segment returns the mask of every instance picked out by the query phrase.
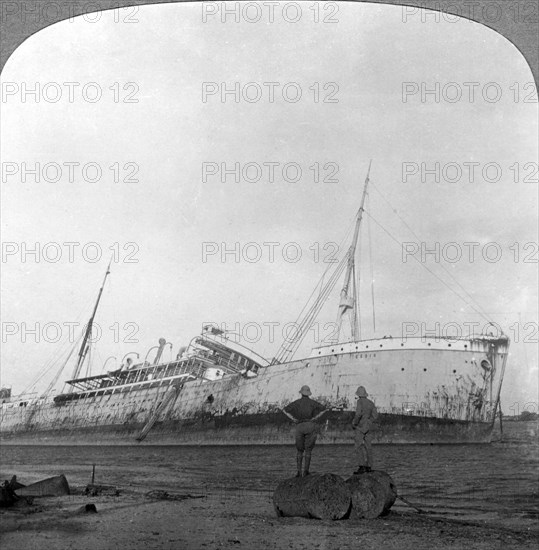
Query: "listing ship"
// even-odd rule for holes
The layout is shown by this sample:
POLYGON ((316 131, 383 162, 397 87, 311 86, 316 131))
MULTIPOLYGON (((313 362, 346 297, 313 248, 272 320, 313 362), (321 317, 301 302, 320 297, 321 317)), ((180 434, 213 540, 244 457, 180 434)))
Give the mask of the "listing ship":
POLYGON ((132 361, 129 357, 119 369, 92 376, 80 376, 90 346, 92 326, 107 277, 108 269, 81 343, 71 379, 66 382, 67 391, 55 396, 48 390, 41 396, 13 398, 8 390, 1 390, 0 440, 3 444, 162 445, 211 445, 290 444, 292 426, 281 408, 298 397, 298 389, 306 383, 312 388, 314 398, 329 409, 320 420, 320 444, 349 444, 352 439, 351 421, 355 410, 355 392, 359 384, 366 387, 380 414, 374 442, 399 444, 466 443, 487 443, 492 441, 510 340, 504 335, 483 334, 462 338, 444 338, 437 336, 361 339, 359 335, 357 285, 355 256, 369 182, 369 172, 366 179, 351 245, 298 323, 295 337, 286 340, 272 360, 265 359, 218 328, 209 324, 171 361, 162 361, 163 351, 169 343, 161 337, 152 361, 132 361), (306 359, 292 358, 338 280, 345 274, 338 309, 336 334, 340 335, 344 318, 350 319, 351 339, 315 347, 306 359))

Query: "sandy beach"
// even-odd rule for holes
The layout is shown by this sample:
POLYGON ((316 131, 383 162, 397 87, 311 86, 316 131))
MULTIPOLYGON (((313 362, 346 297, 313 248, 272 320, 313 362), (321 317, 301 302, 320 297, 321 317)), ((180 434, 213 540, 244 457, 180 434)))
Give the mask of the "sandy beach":
MULTIPOLYGON (((69 483, 72 494, 60 497, 35 498, 32 506, 0 509, 1 548, 11 550, 218 549, 223 548, 266 549, 322 549, 326 550, 365 549, 520 549, 536 548, 539 538, 539 527, 537 423, 513 423, 506 425, 506 441, 489 445, 457 446, 374 446, 377 469, 387 471, 395 481, 399 493, 426 513, 420 514, 398 499, 387 516, 372 520, 325 521, 299 518, 278 518, 273 508, 272 494, 279 481, 294 474, 295 452, 293 446, 265 447, 75 447, 1 446, 0 451, 0 480, 10 479, 15 474, 21 483, 29 484, 63 472, 69 483), (95 483, 114 488, 92 497, 83 492, 90 480, 95 463, 95 483), (79 512, 87 504, 95 504, 98 513, 79 512)), ((353 449, 352 445, 316 447, 313 459, 313 473, 332 472, 347 478, 353 469, 353 449)))
POLYGON ((350 549, 418 549, 447 548, 478 549, 536 548, 538 532, 436 518, 411 511, 392 511, 388 516, 372 520, 319 521, 300 518, 277 518, 274 514, 270 496, 256 492, 235 492, 205 495, 201 498, 181 500, 158 500, 133 491, 114 496, 89 497, 81 495, 36 499, 33 507, 1 511, 1 535, 2 547, 10 550, 75 549, 81 550, 146 549, 218 549, 222 548, 269 549, 323 549, 327 550, 350 549), (79 508, 89 503, 94 503, 98 513, 80 513, 79 508))

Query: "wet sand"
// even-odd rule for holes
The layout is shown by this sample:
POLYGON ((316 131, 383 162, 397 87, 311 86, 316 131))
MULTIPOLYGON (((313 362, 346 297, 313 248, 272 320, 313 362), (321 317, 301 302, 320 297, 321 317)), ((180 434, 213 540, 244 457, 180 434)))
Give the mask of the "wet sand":
MULTIPOLYGON (((506 442, 485 446, 375 446, 377 468, 388 471, 394 479, 400 493, 427 513, 419 514, 398 500, 387 517, 370 520, 330 522, 297 518, 276 518, 270 498, 278 481, 293 474, 294 447, 232 447, 228 448, 136 447, 129 448, 61 447, 4 447, 0 449, 1 463, 0 479, 7 479, 16 473, 20 482, 29 483, 60 473, 66 475, 74 494, 62 497, 36 499, 32 507, 0 510, 0 544, 7 549, 76 549, 80 550, 137 549, 215 549, 219 548, 274 549, 406 549, 459 548, 468 549, 535 548, 539 539, 539 518, 537 422, 506 426, 506 442), (84 496, 82 491, 91 478, 92 464, 96 464, 96 483, 117 486, 120 496, 84 496), (156 490, 166 491, 171 495, 201 497, 182 500, 162 500, 148 497, 147 493, 156 490), (99 513, 75 514, 76 509, 93 502, 99 513)), ((316 447, 313 462, 313 471, 330 471, 347 477, 353 467, 353 451, 351 446, 316 447)))

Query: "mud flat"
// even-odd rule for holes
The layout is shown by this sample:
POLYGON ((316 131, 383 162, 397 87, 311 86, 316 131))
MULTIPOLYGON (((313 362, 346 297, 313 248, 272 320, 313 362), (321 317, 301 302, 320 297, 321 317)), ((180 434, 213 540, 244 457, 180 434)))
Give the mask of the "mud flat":
POLYGON ((33 507, 1 511, 0 515, 1 547, 13 550, 40 550, 44 548, 90 550, 127 549, 217 549, 221 548, 270 549, 323 549, 327 550, 350 549, 419 549, 446 548, 479 549, 536 548, 539 533, 446 519, 398 510, 392 511, 388 516, 374 520, 342 521, 323 521, 299 518, 275 518, 269 495, 254 491, 228 491, 204 494, 202 498, 179 500, 164 500, 149 497, 136 491, 129 491, 117 496, 88 497, 81 494, 36 500, 33 507), (90 503, 95 504, 98 513, 80 513, 80 507, 90 503))
MULTIPOLYGON (((63 473, 74 491, 70 496, 36 499, 32 508, 0 509, 0 547, 12 550, 46 550, 172 549, 177 550, 235 548, 254 550, 321 549, 326 550, 405 549, 535 549, 539 540, 539 491, 537 477, 539 462, 537 423, 515 423, 507 426, 505 442, 484 446, 375 446, 375 465, 391 474, 401 494, 428 513, 419 514, 397 500, 388 516, 375 519, 331 521, 297 518, 277 518, 271 497, 279 481, 295 473, 295 450, 293 446, 208 448, 146 447, 101 448, 95 447, 0 447, 0 482, 16 474, 19 481, 26 484, 63 473), (83 495, 83 489, 91 481, 92 464, 96 464, 96 483, 119 487, 120 494, 83 495), (181 500, 152 498, 146 494, 162 495, 164 490, 172 497, 197 496, 181 500), (95 504, 98 513, 75 513, 85 504, 95 504)), ((312 472, 332 472, 347 478, 354 468, 353 446, 338 445, 314 448, 312 472)))

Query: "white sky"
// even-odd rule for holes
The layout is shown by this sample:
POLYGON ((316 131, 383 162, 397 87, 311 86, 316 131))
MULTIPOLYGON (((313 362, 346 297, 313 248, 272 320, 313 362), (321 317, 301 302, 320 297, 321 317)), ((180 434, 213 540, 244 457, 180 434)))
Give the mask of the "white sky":
MULTIPOLYGON (((466 21, 403 19, 400 6, 341 3, 336 24, 315 23, 306 3, 299 23, 286 23, 277 8, 274 23, 223 22, 216 16, 203 23, 200 4, 142 6, 134 17, 139 23, 116 22, 112 12, 105 12, 94 25, 81 18, 53 25, 30 38, 18 48, 2 71, 2 241, 18 248, 65 242, 81 242, 71 263, 65 246, 61 260, 54 263, 18 252, 2 259, 2 383, 20 392, 58 350, 59 345, 30 334, 21 342, 22 325, 87 321, 113 244, 136 243, 138 263, 115 263, 96 321, 105 331, 97 347, 101 365, 107 357, 137 350, 143 356, 161 335, 174 343, 174 352, 198 333, 204 321, 227 323, 279 323, 273 344, 266 324, 254 350, 270 357, 278 348, 283 323, 294 321, 327 264, 313 261, 313 243, 341 242, 357 211, 369 158, 373 158, 372 182, 427 245, 457 242, 478 242, 475 262, 442 263, 513 340, 502 400, 503 409, 537 399, 537 174, 529 163, 537 163, 537 95, 529 85, 533 77, 523 57, 509 41, 484 26, 466 21), (304 174, 297 184, 282 180, 234 183, 232 176, 223 184, 217 175, 201 182, 202 162, 300 163, 304 174), (201 102, 202 82, 278 83, 275 102, 259 101, 221 102, 216 94, 201 102), (77 168, 70 184, 66 166, 59 182, 21 178, 21 163, 45 163, 95 162, 104 170, 100 182, 86 182, 77 168), (204 242, 224 243, 277 242, 275 261, 269 263, 267 246, 259 263, 220 261, 219 254, 201 261, 204 242), (418 174, 402 181, 402 163, 480 163, 474 183, 465 170, 459 183, 425 181, 418 174), (402 83, 458 83, 465 94, 460 102, 421 100, 420 93, 402 101, 402 83), (23 86, 31 87, 57 82, 64 93, 57 103, 20 94, 23 86), (109 166, 131 162, 138 164, 137 183, 115 183, 109 166), (137 344, 112 342, 114 322, 138 325, 137 344), (310 85, 337 82, 337 103, 314 102, 310 85), (338 163, 337 183, 313 182, 312 164, 338 163), (304 94, 297 104, 282 100, 281 90, 286 82, 298 82, 304 94), (93 241, 104 251, 99 263, 86 262, 79 249, 93 241), (303 256, 296 264, 282 260, 283 244, 298 242, 303 256), (83 100, 81 90, 87 82, 97 82, 104 96, 94 103, 83 100), (481 257, 482 245, 498 242, 503 256, 491 264, 481 257), (485 163, 499 164, 502 176, 496 183, 480 176, 485 163), (481 95, 486 83, 495 83, 503 93, 499 101, 487 102, 481 95), (138 103, 113 102, 115 82, 123 98, 136 83, 138 103), (478 82, 474 101, 469 102, 465 82, 478 82), (80 83, 70 104, 66 82, 80 83), (515 242, 521 254, 515 260, 515 242), (520 171, 514 183, 516 162, 520 171)), ((401 334, 401 322, 460 324, 485 321, 411 259, 403 264, 399 247, 371 221, 376 298, 377 336, 401 334)), ((371 191, 369 211, 399 241, 415 240, 376 191, 371 191)), ((363 337, 371 337, 368 249, 364 247, 363 337)), ((319 318, 321 337, 325 323, 335 321, 336 298, 319 318)), ((431 256, 425 265, 456 287, 431 256)), ((306 342, 297 357, 308 352, 313 341, 306 342)))

